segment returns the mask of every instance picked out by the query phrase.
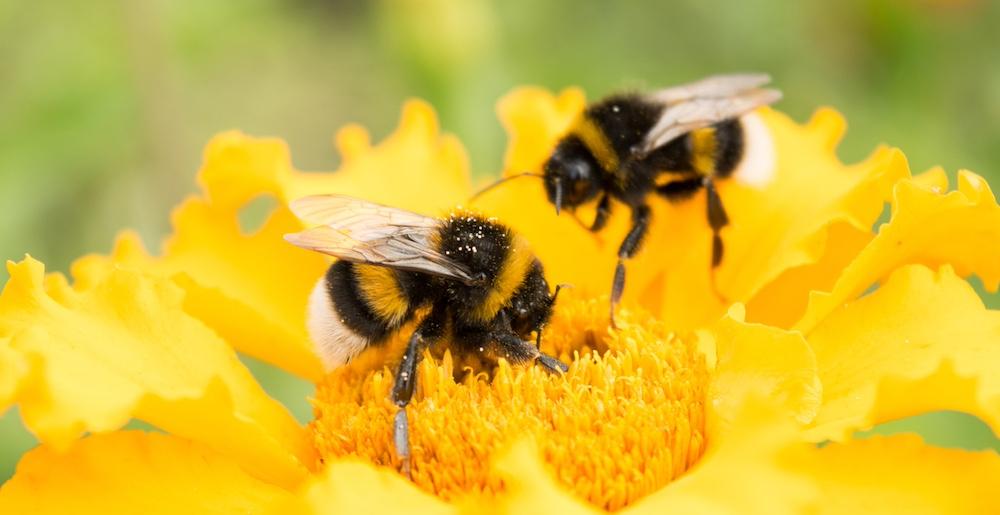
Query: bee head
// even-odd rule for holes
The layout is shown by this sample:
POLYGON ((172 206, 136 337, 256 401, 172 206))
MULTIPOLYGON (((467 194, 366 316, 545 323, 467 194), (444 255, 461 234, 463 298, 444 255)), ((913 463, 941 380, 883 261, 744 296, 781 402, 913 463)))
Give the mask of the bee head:
POLYGON ((540 332, 542 327, 549 319, 552 313, 553 299, 549 292, 549 288, 540 263, 536 262, 529 272, 511 300, 509 311, 511 326, 515 333, 522 337, 526 337, 533 331, 540 332))
POLYGON ((549 200, 555 205, 557 215, 563 207, 575 207, 596 197, 601 188, 599 164, 583 144, 574 138, 569 138, 560 144, 544 166, 544 183, 549 200))

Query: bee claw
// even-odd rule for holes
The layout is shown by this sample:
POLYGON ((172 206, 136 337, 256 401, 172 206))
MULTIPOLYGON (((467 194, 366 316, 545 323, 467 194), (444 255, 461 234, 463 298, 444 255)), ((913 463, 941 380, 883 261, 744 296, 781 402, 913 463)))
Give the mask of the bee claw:
POLYGON ((615 321, 615 314, 617 306, 622 296, 625 282, 625 271, 624 260, 620 258, 616 266, 610 298, 610 309, 609 318, 611 327, 617 329, 618 327, 615 321))
POLYGON ((400 408, 395 417, 393 437, 397 455, 401 460, 401 471, 407 478, 412 479, 409 440, 408 421, 405 408, 400 408))
POLYGON ((544 354, 540 354, 535 360, 551 372, 566 373, 569 369, 568 365, 551 356, 544 354))

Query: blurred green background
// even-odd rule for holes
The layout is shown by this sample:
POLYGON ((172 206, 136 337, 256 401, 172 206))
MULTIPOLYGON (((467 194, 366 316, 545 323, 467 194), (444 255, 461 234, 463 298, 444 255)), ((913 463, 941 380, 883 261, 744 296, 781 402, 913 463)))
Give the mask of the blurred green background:
MULTIPOLYGON (((346 122, 361 122, 379 139, 394 128, 403 99, 416 96, 433 102, 445 130, 458 134, 467 146, 475 173, 497 172, 505 139, 494 113, 495 100, 516 85, 537 84, 556 89, 579 84, 593 98, 617 89, 657 87, 725 71, 768 71, 786 95, 778 107, 802 121, 819 105, 833 105, 848 118, 850 130, 840 152, 843 160, 858 160, 880 142, 902 147, 916 172, 940 164, 950 171, 965 167, 1000 180, 1000 2, 965 0, 859 0, 791 2, 777 0, 648 2, 432 0, 332 1, 308 0, 176 1, 20 2, 9 0, 0 3, 0 259, 19 259, 26 251, 59 271, 84 252, 107 251, 117 229, 135 227, 153 249, 168 231, 168 210, 192 190, 203 146, 214 133, 231 128, 287 139, 298 169, 327 170, 338 166, 330 136, 346 122)), ((934 443, 971 448, 1000 447, 988 428, 973 417, 942 412, 881 427, 880 432, 919 430, 934 443)), ((261 364, 251 364, 273 394, 287 403, 301 420, 308 420, 311 386, 261 364)), ((0 481, 9 477, 19 455, 34 444, 13 410, 0 419, 0 481)))

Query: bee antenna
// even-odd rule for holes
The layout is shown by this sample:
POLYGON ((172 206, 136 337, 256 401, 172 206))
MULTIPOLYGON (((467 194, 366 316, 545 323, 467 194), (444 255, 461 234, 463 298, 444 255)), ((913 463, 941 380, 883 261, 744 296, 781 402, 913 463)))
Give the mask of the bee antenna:
POLYGON ((523 172, 502 178, 485 187, 472 195, 469 200, 472 201, 481 196, 481 195, 505 182, 515 179, 528 176, 540 178, 544 178, 543 174, 532 172, 523 172))
POLYGON ((554 293, 553 293, 551 302, 554 304, 558 296, 560 291, 564 288, 573 288, 575 285, 568 283, 562 283, 556 285, 554 293))

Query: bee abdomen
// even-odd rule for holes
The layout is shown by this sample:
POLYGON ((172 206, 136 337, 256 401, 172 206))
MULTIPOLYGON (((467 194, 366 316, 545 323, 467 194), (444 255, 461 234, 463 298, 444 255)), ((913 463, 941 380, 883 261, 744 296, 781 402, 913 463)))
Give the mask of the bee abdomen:
POLYGON ((390 330, 398 328, 407 317, 410 312, 410 299, 408 293, 401 285, 398 276, 404 272, 381 266, 358 264, 352 265, 356 288, 364 305, 376 318, 389 327, 390 330))
POLYGON ((314 288, 309 300, 308 327, 310 335, 325 366, 329 370, 346 364, 355 356, 370 345, 383 342, 388 336, 411 316, 412 312, 410 303, 403 292, 391 269, 370 265, 361 265, 340 261, 331 266, 314 288))
POLYGON ((744 151, 744 130, 740 119, 732 119, 718 123, 714 126, 715 150, 715 175, 720 178, 728 177, 736 169, 743 159, 744 151))
POLYGON ((728 177, 738 166, 743 154, 743 131, 739 120, 734 119, 725 121, 692 131, 685 136, 689 154, 690 168, 700 175, 721 178, 728 177))

